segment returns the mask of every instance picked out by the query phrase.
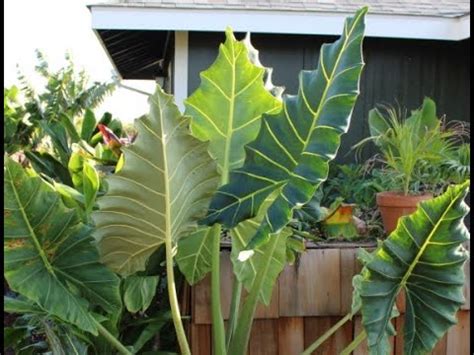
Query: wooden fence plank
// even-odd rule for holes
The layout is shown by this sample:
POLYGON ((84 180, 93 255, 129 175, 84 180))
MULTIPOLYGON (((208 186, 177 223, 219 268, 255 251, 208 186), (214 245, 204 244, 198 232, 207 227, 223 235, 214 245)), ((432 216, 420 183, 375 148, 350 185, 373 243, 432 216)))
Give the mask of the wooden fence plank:
POLYGON ((273 355, 278 354, 278 320, 269 319, 271 320, 255 320, 253 324, 251 333, 250 337, 249 348, 249 355, 273 355))
POLYGON ((319 250, 315 249, 308 251, 302 255, 298 266, 287 266, 280 277, 279 294, 279 312, 280 316, 317 316, 340 315, 340 249, 325 249, 319 250))
POLYGON ((470 310, 470 259, 468 259, 464 266, 465 278, 464 292, 465 302, 461 307, 461 309, 466 310, 470 310))
MULTIPOLYGON (((304 317, 304 347, 306 348, 309 346, 341 319, 341 317, 327 316, 321 316, 317 317, 304 317)), ((339 354, 352 340, 352 322, 348 322, 328 339, 316 350, 311 354, 339 354)))
POLYGON ((304 319, 301 317, 283 317, 278 319, 278 355, 296 355, 301 353, 304 349, 304 319))
POLYGON ((192 324, 191 329, 191 350, 193 355, 212 355, 211 326, 209 325, 202 325, 192 324))
POLYGON ((446 354, 466 355, 470 354, 470 337, 469 330, 470 326, 469 313, 471 312, 465 311, 461 311, 457 313, 458 323, 454 326, 448 331, 446 349, 446 354))
POLYGON ((340 252, 340 285, 341 315, 349 313, 351 311, 352 297, 353 288, 352 285, 352 279, 356 272, 356 249, 351 248, 349 249, 341 249, 340 252))

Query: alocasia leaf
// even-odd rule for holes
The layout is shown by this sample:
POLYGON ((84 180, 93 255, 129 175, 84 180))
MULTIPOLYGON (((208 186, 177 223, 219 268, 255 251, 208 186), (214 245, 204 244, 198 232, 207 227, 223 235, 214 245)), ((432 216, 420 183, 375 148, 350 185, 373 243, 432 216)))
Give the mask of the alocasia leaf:
POLYGON ((232 243, 231 260, 233 264, 233 271, 239 281, 243 283, 244 286, 249 292, 255 284, 258 284, 259 294, 259 299, 266 305, 270 304, 274 284, 286 264, 287 258, 286 254, 288 237, 292 234, 291 230, 288 228, 283 229, 272 241, 255 249, 256 255, 252 258, 243 262, 238 260, 238 256, 248 243, 250 239, 255 233, 263 218, 267 207, 273 201, 271 196, 261 207, 261 212, 254 218, 241 223, 230 231, 232 238, 232 243))
MULTIPOLYGON (((191 116, 191 131, 194 136, 204 141, 209 141, 209 152, 217 160, 218 170, 226 182, 229 171, 242 165, 245 157, 244 145, 255 139, 261 124, 261 115, 266 112, 278 112, 281 108, 281 101, 275 97, 266 89, 264 81, 265 70, 258 61, 258 53, 250 44, 249 37, 241 41, 236 40, 231 30, 226 29, 226 42, 220 45, 218 57, 211 66, 200 74, 201 80, 201 85, 185 102, 186 109, 185 114, 191 116)), ((267 84, 271 85, 269 79, 267 84)))
POLYGON ((150 110, 148 117, 142 117, 136 121, 138 136, 132 145, 122 148, 124 156, 124 164, 121 170, 107 179, 109 188, 105 196, 98 200, 100 210, 92 214, 96 225, 95 235, 99 243, 102 259, 111 269, 125 276, 145 269, 147 260, 156 249, 167 241, 174 246, 179 239, 193 230, 197 221, 206 211, 211 194, 216 188, 219 178, 216 171, 216 167, 207 150, 207 144, 201 142, 190 135, 188 129, 189 120, 181 115, 171 96, 158 87, 155 93, 149 98, 150 110))
POLYGON ((175 259, 181 271, 185 276, 187 280, 192 286, 204 278, 207 273, 211 271, 211 261, 212 257, 211 253, 212 243, 215 237, 220 238, 220 226, 215 226, 213 227, 202 227, 181 240, 180 240, 177 253, 175 259))
POLYGON ((99 255, 91 237, 91 228, 81 223, 76 211, 68 209, 63 205, 60 195, 55 190, 32 171, 28 173, 18 164, 7 157, 4 166, 4 257, 5 277, 11 289, 23 295, 51 314, 84 330, 97 335, 97 326, 90 312, 89 305, 98 305, 110 313, 118 312, 121 307, 119 291, 119 278, 99 263, 99 255))
MULTIPOLYGON (((220 181, 221 185, 227 182, 230 170, 243 165, 245 155, 244 145, 255 139, 261 124, 261 115, 266 112, 276 112, 281 109, 281 94, 282 88, 276 87, 271 83, 271 69, 262 67, 258 57, 258 52, 251 44, 249 35, 243 40, 237 42, 231 30, 227 28, 225 43, 221 44, 217 58, 209 68, 201 73, 201 86, 185 101, 186 113, 191 116, 191 133, 200 140, 209 141, 209 152, 216 160, 221 177, 220 181)), ((197 231, 180 241, 176 261, 190 285, 202 279, 211 269, 210 251, 214 236, 220 237, 220 229, 211 230, 207 227, 200 227, 197 231)))
POLYGON ((269 194, 279 188, 281 192, 269 208, 261 225, 247 247, 249 250, 241 252, 242 260, 253 254, 251 250, 268 241, 270 234, 279 232, 291 219, 293 209, 300 207, 310 200, 320 183, 327 178, 329 161, 335 157, 339 146, 341 134, 347 131, 352 111, 359 92, 359 80, 363 65, 362 52, 362 42, 364 31, 364 18, 367 8, 365 7, 346 20, 342 37, 332 44, 322 45, 317 71, 302 71, 300 75, 300 86, 298 95, 284 97, 283 108, 277 115, 263 115, 261 128, 255 141, 245 146, 246 158, 243 167, 232 171, 230 177, 230 183, 222 187, 213 198, 208 215, 202 223, 209 224, 220 223, 229 228, 236 226, 241 221, 255 216, 261 204, 269 194))
POLYGON ((385 332, 397 295, 404 290, 406 299, 404 342, 404 354, 430 353, 437 342, 456 321, 456 313, 464 301, 463 292, 464 278, 463 265, 468 257, 468 252, 460 245, 469 239, 469 233, 462 220, 469 211, 464 199, 469 189, 469 181, 459 185, 451 186, 444 194, 436 198, 420 203, 416 212, 400 219, 396 229, 367 260, 362 273, 363 278, 360 287, 362 322, 367 333, 369 348, 377 348, 386 336, 385 332))
POLYGON ((155 295, 159 279, 159 276, 145 276, 131 275, 124 280, 124 303, 128 311, 132 313, 143 312, 147 310, 151 303, 153 298, 155 295))

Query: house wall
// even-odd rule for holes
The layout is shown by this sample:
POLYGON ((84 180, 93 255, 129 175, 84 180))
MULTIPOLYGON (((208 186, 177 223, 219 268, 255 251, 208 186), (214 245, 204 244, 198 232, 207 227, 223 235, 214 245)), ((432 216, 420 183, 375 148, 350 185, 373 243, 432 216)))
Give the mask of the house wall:
MULTIPOLYGON (((461 42, 368 38, 364 39, 364 56, 366 64, 361 81, 361 93, 355 108, 349 132, 343 137, 340 151, 336 160, 340 162, 354 162, 354 154, 350 153, 351 146, 369 134, 367 119, 369 110, 378 103, 393 104, 397 103, 411 110, 421 105, 424 95, 433 98, 437 104, 439 115, 446 114, 448 120, 459 120, 470 121, 470 69, 469 65, 470 47, 470 38, 461 42)), ((252 42, 260 52, 260 59, 263 65, 273 68, 273 83, 287 87, 285 93, 296 94, 298 86, 298 72, 303 69, 313 69, 316 65, 321 44, 334 41, 337 37, 325 36, 252 34, 252 42)), ((188 95, 200 85, 199 72, 211 65, 217 55, 218 46, 224 39, 224 33, 200 32, 189 32, 189 52, 188 95)), ((374 154, 374 147, 369 147, 361 154, 364 160, 374 154)), ((237 38, 242 38, 243 34, 237 34, 237 38)))

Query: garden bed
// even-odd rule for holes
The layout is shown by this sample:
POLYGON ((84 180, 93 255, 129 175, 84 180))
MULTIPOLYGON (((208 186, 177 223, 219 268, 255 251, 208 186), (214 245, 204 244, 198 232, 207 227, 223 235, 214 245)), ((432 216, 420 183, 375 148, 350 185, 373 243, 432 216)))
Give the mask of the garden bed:
MULTIPOLYGON (((361 247, 372 249, 376 246, 374 242, 359 243, 349 242, 332 242, 307 245, 307 250, 296 264, 285 268, 274 288, 271 302, 268 307, 258 306, 252 330, 248 354, 268 355, 281 354, 289 355, 299 354, 316 339, 350 311, 352 294, 352 277, 360 271, 361 266, 356 257, 357 249, 361 247)), ((191 289, 191 325, 189 334, 193 355, 207 355, 212 353, 212 333, 210 299, 210 274, 191 289)), ((469 261, 465 266, 466 277, 465 292, 466 302, 458 313, 458 324, 452 327, 436 346, 433 353, 440 355, 449 354, 466 355, 470 353, 468 340, 470 328, 469 322, 470 304, 469 283, 469 261)), ((352 321, 347 323, 341 328, 314 353, 320 354, 337 354, 348 345, 362 329, 360 316, 356 316, 352 321)), ((224 243, 221 255, 221 296, 224 319, 228 319, 232 287, 233 275, 229 256, 230 252, 224 243)), ((403 326, 405 307, 403 297, 398 297, 397 304, 402 315, 393 322, 399 334, 403 326)), ((391 339, 393 354, 402 354, 403 338, 397 336, 391 339)), ((354 354, 368 354, 365 341, 355 350, 354 354)))

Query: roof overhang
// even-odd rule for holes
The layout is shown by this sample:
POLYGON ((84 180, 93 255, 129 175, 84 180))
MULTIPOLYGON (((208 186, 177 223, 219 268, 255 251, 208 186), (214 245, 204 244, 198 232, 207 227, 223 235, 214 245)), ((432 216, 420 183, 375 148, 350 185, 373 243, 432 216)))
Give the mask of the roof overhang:
MULTIPOLYGON (((247 10, 174 8, 90 5, 93 29, 122 30, 196 31, 222 31, 228 26, 240 32, 300 34, 321 35, 339 35, 345 18, 352 14, 346 13, 316 12, 247 10)), ((366 37, 376 37, 459 41, 470 37, 470 15, 459 17, 439 17, 404 15, 369 14, 366 19, 366 37)))

